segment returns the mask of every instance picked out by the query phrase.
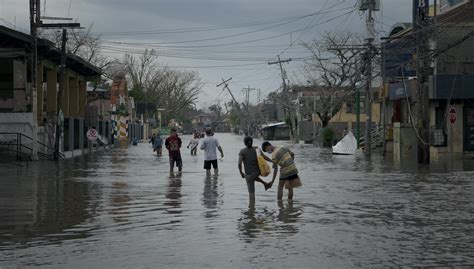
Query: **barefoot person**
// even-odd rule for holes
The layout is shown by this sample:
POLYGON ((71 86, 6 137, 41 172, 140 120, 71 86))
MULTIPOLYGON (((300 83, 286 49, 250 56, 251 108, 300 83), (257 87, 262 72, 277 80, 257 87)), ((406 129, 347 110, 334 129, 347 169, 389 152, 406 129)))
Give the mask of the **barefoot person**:
MULTIPOLYGON (((260 170, 258 165, 257 156, 257 150, 259 151, 258 147, 253 147, 253 141, 252 137, 244 137, 244 143, 246 147, 241 150, 239 154, 239 158, 238 165, 239 171, 242 177, 246 179, 249 195, 250 202, 255 200, 255 182, 259 182, 262 183, 266 191, 271 185, 260 178, 260 170), (242 165, 244 163, 245 173, 243 173, 242 169, 242 165)), ((270 162, 271 160, 265 156, 270 162)), ((261 153, 263 157, 263 153, 261 153)))
POLYGON ((285 147, 274 147, 270 142, 263 142, 262 147, 263 151, 272 154, 272 159, 274 171, 273 172, 273 178, 269 185, 272 185, 276 178, 278 171, 278 167, 280 167, 280 177, 278 186, 277 199, 282 200, 283 193, 283 189, 285 186, 288 190, 288 200, 293 200, 293 188, 301 186, 301 182, 298 175, 298 171, 294 162, 294 153, 285 147))
POLYGON ((210 175, 211 164, 213 168, 216 176, 218 172, 217 149, 220 153, 222 159, 224 156, 223 150, 218 141, 214 136, 214 135, 213 131, 209 128, 210 129, 206 129, 206 136, 207 136, 202 142, 200 149, 205 151, 204 166, 205 171, 206 169, 206 175, 210 175))
POLYGON ((171 128, 170 136, 166 139, 165 144, 166 149, 169 151, 170 173, 171 171, 171 174, 174 170, 174 165, 178 166, 178 171, 181 172, 182 170, 182 161, 180 151, 181 145, 182 147, 182 142, 180 138, 179 138, 177 134, 177 131, 174 127, 172 130, 171 128))
POLYGON ((155 136, 153 144, 154 151, 156 151, 157 155, 158 156, 162 156, 162 148, 163 140, 160 135, 159 133, 155 136))
POLYGON ((191 156, 197 156, 197 148, 199 144, 199 138, 197 133, 195 133, 193 137, 189 143, 187 147, 189 149, 190 147, 191 151, 191 156))

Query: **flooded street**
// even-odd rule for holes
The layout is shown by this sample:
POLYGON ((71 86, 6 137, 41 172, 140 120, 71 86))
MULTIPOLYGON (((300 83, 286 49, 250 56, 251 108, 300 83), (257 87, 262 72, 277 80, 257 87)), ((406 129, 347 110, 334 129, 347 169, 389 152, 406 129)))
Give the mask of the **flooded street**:
MULTIPOLYGON (((431 170, 414 167, 401 168, 375 155, 370 162, 354 156, 332 156, 317 148, 307 145, 292 145, 303 186, 295 190, 294 202, 288 202, 285 195, 282 203, 276 202, 276 185, 266 193, 260 183, 256 187, 256 205, 249 205, 247 188, 237 169, 238 152, 243 146, 242 137, 229 134, 216 134, 224 149, 225 157, 219 162, 220 176, 207 178, 203 169, 203 154, 200 150, 197 157, 192 157, 184 146, 182 153, 184 166, 182 175, 169 175, 168 156, 156 157, 147 143, 121 148, 109 149, 88 157, 56 163, 48 162, 31 163, 28 169, 2 165, 0 179, 0 268, 11 268, 35 266, 70 268, 220 268, 287 267, 318 268, 428 266, 474 266, 474 171, 469 164, 454 165, 454 172, 449 172, 441 165, 434 165, 431 170)), ((183 136, 183 144, 187 145, 191 137, 183 136)), ((256 140, 254 145, 260 145, 262 141, 256 140)))

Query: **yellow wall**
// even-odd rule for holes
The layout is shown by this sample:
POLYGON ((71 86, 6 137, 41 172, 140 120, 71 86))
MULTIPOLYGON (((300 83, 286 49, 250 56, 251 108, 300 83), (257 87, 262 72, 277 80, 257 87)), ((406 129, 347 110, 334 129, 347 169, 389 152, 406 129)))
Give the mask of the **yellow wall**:
POLYGON ((47 112, 52 113, 56 112, 57 108, 57 69, 47 70, 47 112))
MULTIPOLYGON (((346 112, 346 108, 345 107, 342 109, 331 118, 330 123, 349 123, 350 127, 352 125, 351 124, 356 122, 357 115, 354 113, 348 113, 346 112)), ((380 104, 378 103, 373 103, 372 106, 372 121, 375 122, 380 122, 381 120, 381 113, 380 104)), ((360 115, 360 119, 361 123, 366 121, 366 117, 365 113, 360 115)), ((313 121, 320 123, 321 121, 317 115, 313 115, 313 121)))

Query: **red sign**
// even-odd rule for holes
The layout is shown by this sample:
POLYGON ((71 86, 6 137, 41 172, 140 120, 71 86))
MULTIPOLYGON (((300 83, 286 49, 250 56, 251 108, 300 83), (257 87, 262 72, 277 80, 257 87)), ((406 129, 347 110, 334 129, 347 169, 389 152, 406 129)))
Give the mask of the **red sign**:
POLYGON ((457 118, 456 117, 456 111, 454 107, 450 107, 449 110, 448 114, 449 122, 450 120, 451 124, 454 124, 455 123, 457 118))

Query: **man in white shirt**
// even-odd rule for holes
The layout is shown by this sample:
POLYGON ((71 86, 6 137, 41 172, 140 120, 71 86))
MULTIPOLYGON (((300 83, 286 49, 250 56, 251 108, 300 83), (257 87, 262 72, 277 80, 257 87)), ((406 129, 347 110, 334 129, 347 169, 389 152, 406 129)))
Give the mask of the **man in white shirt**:
POLYGON ((211 164, 213 168, 216 176, 218 173, 218 168, 217 153, 216 148, 221 154, 221 158, 225 157, 224 156, 223 150, 218 141, 213 135, 214 135, 213 131, 210 129, 206 129, 206 135, 207 137, 203 140, 201 144, 200 149, 205 151, 204 166, 205 171, 206 169, 206 175, 210 175, 211 164))

